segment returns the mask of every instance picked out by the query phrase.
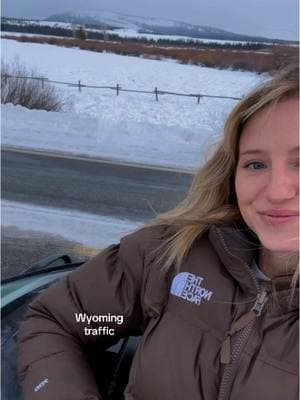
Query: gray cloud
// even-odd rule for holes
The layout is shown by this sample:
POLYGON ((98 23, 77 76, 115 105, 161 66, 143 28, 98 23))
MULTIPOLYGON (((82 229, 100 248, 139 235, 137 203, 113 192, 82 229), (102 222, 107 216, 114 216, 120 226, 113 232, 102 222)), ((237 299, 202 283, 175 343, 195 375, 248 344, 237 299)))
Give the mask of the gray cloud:
POLYGON ((297 40, 299 36, 299 7, 298 0, 191 0, 113 0, 54 0, 50 1, 42 0, 2 0, 2 15, 29 18, 44 18, 52 14, 68 11, 91 10, 99 10, 103 9, 143 16, 151 16, 179 20, 201 25, 208 25, 239 33, 252 34, 297 40))

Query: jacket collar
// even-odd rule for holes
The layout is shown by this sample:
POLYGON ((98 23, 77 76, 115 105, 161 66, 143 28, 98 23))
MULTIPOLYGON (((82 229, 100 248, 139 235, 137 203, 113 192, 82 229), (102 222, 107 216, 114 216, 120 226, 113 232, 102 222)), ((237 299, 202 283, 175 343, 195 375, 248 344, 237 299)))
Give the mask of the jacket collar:
MULTIPOLYGON (((260 290, 260 285, 253 271, 252 267, 253 261, 258 252, 260 245, 258 240, 254 233, 249 230, 245 225, 235 225, 228 226, 212 225, 209 231, 209 239, 219 257, 229 273, 238 283, 242 290, 250 295, 257 294, 260 290)), ((297 308, 299 305, 298 293, 299 295, 299 288, 296 288, 294 295, 291 302, 290 295, 291 275, 287 276, 279 277, 268 283, 266 289, 273 294, 271 297, 275 299, 275 302, 280 302, 282 307, 286 302, 293 308, 297 308)))
POLYGON ((259 290, 259 283, 252 269, 253 260, 258 251, 259 245, 257 239, 249 234, 249 229, 246 227, 239 227, 238 225, 226 226, 213 225, 209 231, 209 239, 215 250, 226 268, 231 275, 240 285, 243 291, 256 295, 259 290))

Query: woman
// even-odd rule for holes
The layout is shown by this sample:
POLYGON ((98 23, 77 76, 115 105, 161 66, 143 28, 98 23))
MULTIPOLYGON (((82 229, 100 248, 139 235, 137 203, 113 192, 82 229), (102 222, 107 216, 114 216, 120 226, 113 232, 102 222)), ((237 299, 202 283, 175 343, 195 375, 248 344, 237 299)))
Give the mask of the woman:
POLYGON ((120 338, 130 335, 143 335, 134 359, 125 393, 126 400, 222 400, 226 399, 261 400, 298 399, 298 306, 297 269, 299 248, 298 115, 299 78, 297 68, 290 68, 264 84, 242 100, 232 112, 227 121, 223 140, 213 157, 196 175, 189 194, 179 207, 159 217, 149 226, 122 239, 119 245, 113 245, 37 298, 31 305, 19 336, 19 366, 26 399, 85 400, 101 399, 86 354, 109 346, 120 338))

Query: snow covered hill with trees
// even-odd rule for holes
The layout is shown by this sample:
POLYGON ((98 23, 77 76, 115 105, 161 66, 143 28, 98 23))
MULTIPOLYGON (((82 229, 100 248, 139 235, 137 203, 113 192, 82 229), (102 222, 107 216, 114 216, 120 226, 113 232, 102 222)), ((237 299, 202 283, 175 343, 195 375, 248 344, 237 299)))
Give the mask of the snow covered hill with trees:
POLYGON ((120 29, 129 29, 140 33, 144 33, 166 35, 174 35, 187 36, 191 38, 211 39, 245 41, 273 41, 262 37, 257 37, 225 31, 225 30, 209 26, 202 26, 181 21, 151 17, 144 17, 105 10, 88 10, 84 9, 76 12, 69 11, 65 13, 52 15, 45 20, 56 21, 69 23, 99 26, 100 25, 109 29, 111 28, 115 30, 120 29))

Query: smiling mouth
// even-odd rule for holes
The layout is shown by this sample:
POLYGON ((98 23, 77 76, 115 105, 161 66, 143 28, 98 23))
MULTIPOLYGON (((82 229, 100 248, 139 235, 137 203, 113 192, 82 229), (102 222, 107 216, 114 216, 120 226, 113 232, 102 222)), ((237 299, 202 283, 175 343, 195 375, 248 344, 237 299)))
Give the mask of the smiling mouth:
POLYGON ((272 210, 268 211, 260 212, 258 214, 260 215, 262 219, 269 223, 274 224, 278 224, 295 221, 293 220, 298 219, 299 219, 299 212, 295 211, 287 210, 272 210))

